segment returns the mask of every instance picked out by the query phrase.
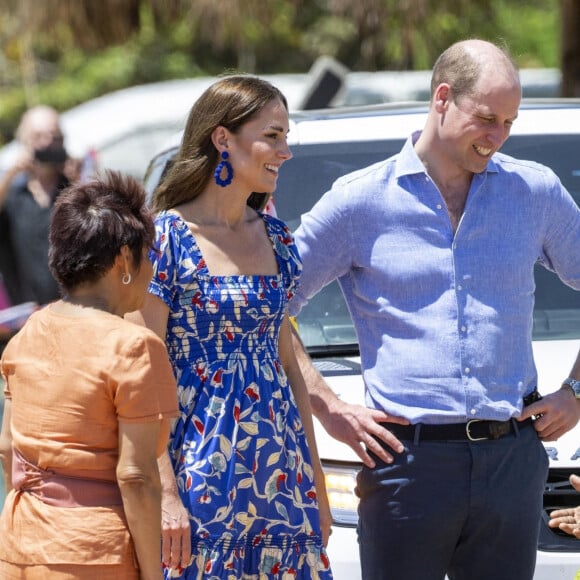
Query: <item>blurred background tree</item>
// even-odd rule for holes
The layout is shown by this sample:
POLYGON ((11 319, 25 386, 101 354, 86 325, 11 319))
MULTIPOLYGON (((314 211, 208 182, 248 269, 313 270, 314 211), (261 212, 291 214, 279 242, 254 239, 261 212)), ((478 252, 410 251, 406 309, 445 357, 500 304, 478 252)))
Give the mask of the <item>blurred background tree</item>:
POLYGON ((307 72, 320 55, 332 56, 351 70, 382 70, 429 69, 440 52, 455 40, 474 36, 507 43, 521 67, 561 67, 561 51, 568 50, 568 62, 578 62, 578 48, 561 38, 562 32, 578 40, 578 17, 575 29, 563 14, 579 7, 575 0, 361 0, 0 0, 0 143, 11 138, 18 118, 27 107, 42 102, 63 110, 110 91, 142 83, 220 73, 231 70, 259 73, 307 72))

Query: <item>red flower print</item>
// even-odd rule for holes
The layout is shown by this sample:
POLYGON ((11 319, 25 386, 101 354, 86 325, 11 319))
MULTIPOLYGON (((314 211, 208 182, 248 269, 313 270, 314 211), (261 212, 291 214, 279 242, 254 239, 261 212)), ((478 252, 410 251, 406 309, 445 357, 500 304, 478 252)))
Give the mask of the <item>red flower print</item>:
POLYGON ((223 369, 219 369, 214 372, 214 373, 211 379, 211 385, 213 386, 220 385, 221 387, 222 383, 223 369))
POLYGON ((283 473, 278 476, 276 482, 276 487, 278 491, 280 490, 282 483, 284 483, 285 482, 287 478, 286 474, 283 473))
POLYGON ((198 377, 204 382, 207 378, 207 373, 206 375, 207 370, 205 364, 201 363, 197 363, 195 366, 195 371, 198 377))
POLYGON ((201 295, 201 291, 197 291, 193 296, 191 300, 192 305, 198 308, 198 309, 202 309, 203 307, 203 303, 201 299, 200 300, 201 295))
POLYGON ((240 406, 237 402, 234 407, 233 412, 234 418, 236 423, 238 423, 240 418, 240 406))
POLYGON ((256 388, 250 386, 245 389, 245 394, 249 396, 252 400, 256 401, 260 400, 260 395, 256 388))

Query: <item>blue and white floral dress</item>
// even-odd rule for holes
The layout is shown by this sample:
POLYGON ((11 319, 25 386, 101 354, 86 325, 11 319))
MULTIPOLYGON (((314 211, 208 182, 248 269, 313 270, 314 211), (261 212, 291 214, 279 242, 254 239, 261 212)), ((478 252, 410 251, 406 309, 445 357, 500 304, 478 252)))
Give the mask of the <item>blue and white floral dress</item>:
POLYGON ((330 579, 332 575, 322 543, 312 465, 301 420, 288 382, 278 356, 278 335, 288 301, 292 295, 301 270, 301 263, 290 232, 282 222, 268 215, 262 216, 276 256, 279 271, 278 275, 232 276, 211 276, 195 239, 185 222, 174 214, 161 211, 156 220, 157 252, 152 253, 155 272, 148 291, 161 298, 170 308, 167 335, 167 346, 177 379, 180 415, 171 433, 169 449, 181 497, 189 512, 192 531, 192 562, 185 570, 165 570, 165 578, 226 579, 330 579))

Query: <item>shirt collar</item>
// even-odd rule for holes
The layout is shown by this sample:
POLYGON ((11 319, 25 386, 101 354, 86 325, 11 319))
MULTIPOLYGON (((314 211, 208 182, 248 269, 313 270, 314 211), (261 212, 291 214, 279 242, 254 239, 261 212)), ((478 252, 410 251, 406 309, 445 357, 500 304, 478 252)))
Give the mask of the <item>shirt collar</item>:
MULTIPOLYGON (((426 174, 425 167, 415 151, 414 146, 422 131, 415 131, 406 141, 398 157, 396 165, 396 179, 406 175, 421 174, 426 174)), ((485 170, 480 174, 482 177, 487 173, 498 173, 498 167, 492 156, 485 170)))

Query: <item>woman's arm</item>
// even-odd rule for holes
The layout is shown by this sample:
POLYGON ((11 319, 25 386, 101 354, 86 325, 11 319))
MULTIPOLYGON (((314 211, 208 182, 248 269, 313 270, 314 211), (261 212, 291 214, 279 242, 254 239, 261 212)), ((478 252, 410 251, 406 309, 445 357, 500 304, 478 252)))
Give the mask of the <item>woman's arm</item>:
POLYGON ((162 532, 162 563, 169 568, 188 567, 191 557, 191 533, 189 515, 180 498, 174 473, 170 458, 167 449, 158 459, 158 464, 162 485, 162 514, 161 518, 162 532))
POLYGON ((12 488, 12 438, 10 425, 11 421, 11 399, 5 397, 4 402, 4 408, 2 422, 2 427, 0 435, 0 459, 2 467, 5 491, 7 494, 12 488))
MULTIPOLYGON (((191 557, 191 533, 188 513, 180 498, 174 473, 166 446, 158 459, 158 464, 161 481, 162 497, 162 563, 171 568, 184 567, 188 565, 191 557)), ((126 320, 151 328, 164 342, 166 337, 169 308, 159 297, 148 294, 141 310, 124 315, 126 320)))
POLYGON ((147 293, 141 310, 130 312, 125 314, 124 318, 129 321, 146 327, 152 330, 165 342, 166 338, 167 328, 169 313, 169 307, 159 298, 151 294, 147 293))
POLYGON ((326 490, 325 479, 318 453, 315 437, 309 396, 304 379, 296 358, 292 341, 291 323, 287 314, 281 327, 279 340, 280 358, 285 372, 288 377, 301 418, 310 452, 313 467, 319 507, 322 536, 324 545, 326 546, 331 532, 332 518, 326 490))
POLYGON ((161 534, 161 486, 157 461, 157 451, 160 435, 160 421, 154 421, 145 423, 119 422, 119 458, 116 473, 130 533, 133 539, 139 564, 141 580, 159 580, 163 578, 161 564, 160 542, 161 534))

